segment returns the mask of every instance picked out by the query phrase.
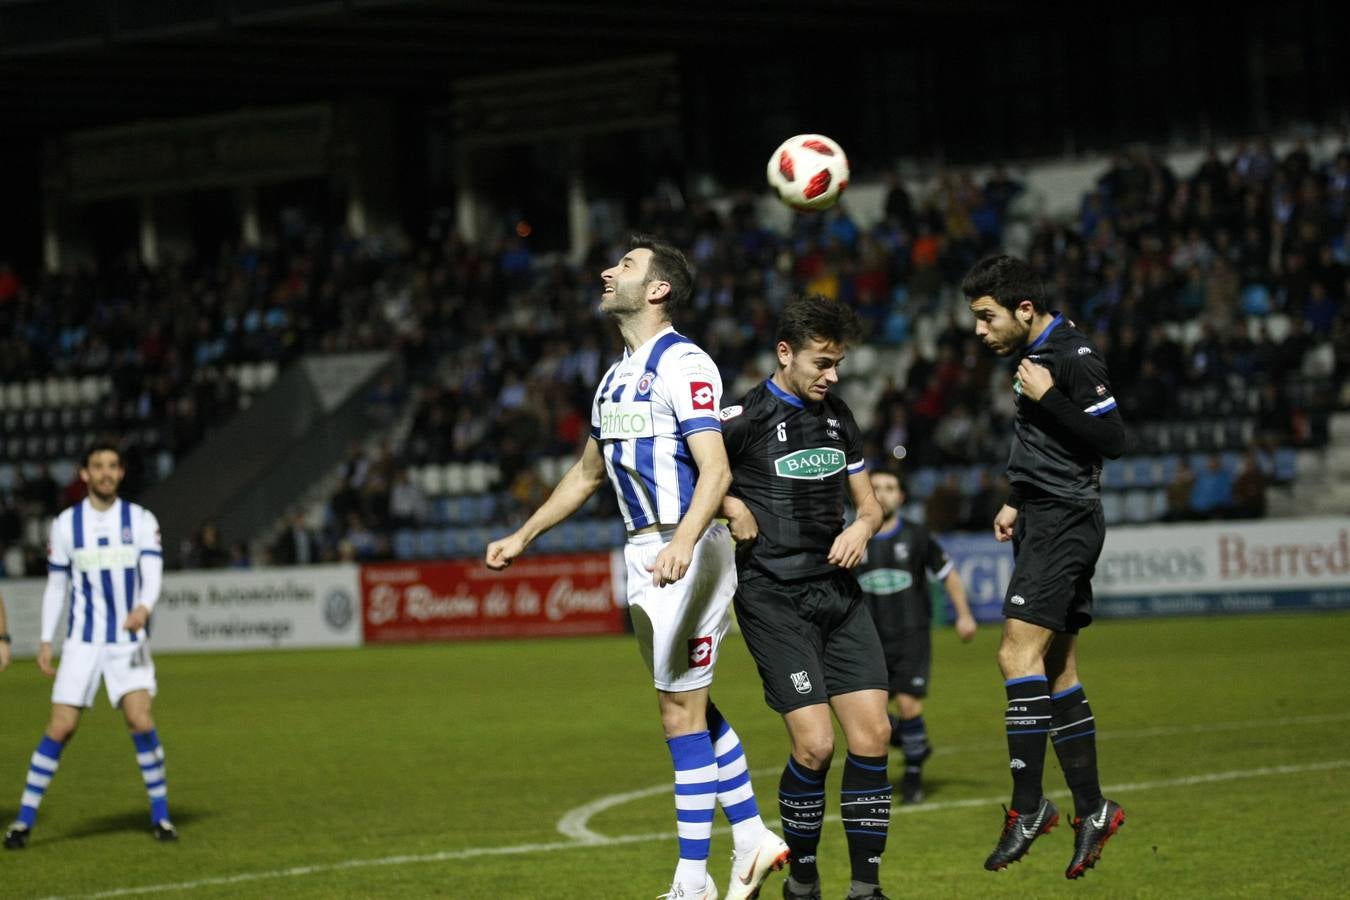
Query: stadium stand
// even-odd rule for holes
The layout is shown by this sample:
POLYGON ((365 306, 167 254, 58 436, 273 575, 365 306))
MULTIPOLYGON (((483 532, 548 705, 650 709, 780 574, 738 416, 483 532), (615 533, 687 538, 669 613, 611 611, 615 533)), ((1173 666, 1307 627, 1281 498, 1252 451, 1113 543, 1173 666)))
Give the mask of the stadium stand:
MULTIPOLYGON (((1113 385, 1132 432, 1132 450, 1102 473, 1108 522, 1140 522, 1199 515, 1168 500, 1179 468, 1201 473, 1212 455, 1223 472, 1262 500, 1222 503, 1204 515, 1259 515, 1266 487, 1295 481, 1299 449, 1326 443, 1329 413, 1350 403, 1344 388, 1350 353, 1346 211, 1350 150, 1317 159, 1300 143, 1279 159, 1264 140, 1205 156, 1190 173, 1177 174, 1160 155, 1138 148, 1119 153, 1083 195, 1070 222, 1038 214, 1023 182, 997 168, 979 181, 973 172, 942 171, 926 188, 890 179, 878 221, 864 228, 842 206, 821 215, 794 217, 783 232, 765 226, 752 197, 676 203, 668 195, 643 201, 644 226, 688 248, 699 275, 691 308, 680 325, 721 364, 729 401, 767 374, 775 309, 794 291, 818 292, 855 306, 871 328, 868 343, 853 350, 840 388, 865 428, 870 462, 903 465, 909 476, 911 515, 921 516, 936 487, 955 474, 961 500, 956 526, 983 530, 997 505, 1012 408, 1006 368, 976 343, 955 285, 972 262, 999 246, 1023 253, 1041 271, 1058 307, 1094 336, 1113 368, 1113 385)), ((619 233, 603 234, 581 265, 534 255, 521 241, 472 244, 434 224, 421 241, 350 241, 339 228, 225 253, 210 266, 47 278, 0 307, 9 334, 2 360, 0 480, 6 546, 32 549, 57 500, 31 497, 30 481, 70 486, 77 451, 95 433, 125 434, 134 487, 160 479, 214 427, 276 380, 279 369, 306 353, 393 346, 402 357, 408 383, 379 398, 405 426, 356 483, 336 472, 316 527, 323 559, 476 557, 486 542, 536 505, 564 472, 588 430, 590 392, 617 346, 610 327, 593 315, 592 284, 619 233), (182 314, 156 318, 150 297, 182 314), (53 316, 49 297, 71 303, 53 316)), ((603 491, 584 515, 541 539, 540 551, 617 546, 612 502, 603 491)), ((271 535, 255 535, 252 559, 266 559, 271 535)))

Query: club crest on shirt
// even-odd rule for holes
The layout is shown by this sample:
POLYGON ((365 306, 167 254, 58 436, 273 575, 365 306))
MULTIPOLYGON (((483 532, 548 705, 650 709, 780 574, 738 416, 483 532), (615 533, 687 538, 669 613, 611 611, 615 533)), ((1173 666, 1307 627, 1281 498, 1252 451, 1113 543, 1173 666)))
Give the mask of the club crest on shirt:
POLYGON ((1107 392, 1107 388, 1103 385, 1100 384, 1095 387, 1095 393, 1099 396, 1104 396, 1107 392))
POLYGON ((639 395, 644 395, 648 393, 652 383, 656 377, 655 373, 651 371, 646 371, 636 385, 636 393, 639 395))
POLYGON ((124 527, 121 533, 122 543, 132 543, 132 532, 130 527, 124 527))

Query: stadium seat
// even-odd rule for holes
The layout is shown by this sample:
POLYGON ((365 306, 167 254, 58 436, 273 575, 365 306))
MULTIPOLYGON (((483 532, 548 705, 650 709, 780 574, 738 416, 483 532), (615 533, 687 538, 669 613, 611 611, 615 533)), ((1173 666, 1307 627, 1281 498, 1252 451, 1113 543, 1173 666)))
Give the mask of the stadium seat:
POLYGON ((1101 477, 1102 487, 1108 489, 1125 487, 1133 484, 1133 471, 1127 459, 1105 460, 1102 468, 1101 477))
POLYGON ((1114 491, 1103 491, 1101 499, 1105 521, 1109 525, 1119 523, 1122 519, 1122 506, 1121 493, 1114 491))
POLYGON ((939 473, 934 468, 926 467, 916 470, 909 480, 908 491, 915 499, 923 500, 930 496, 940 480, 939 473))
POLYGON ((493 468, 490 464, 481 461, 468 464, 466 474, 465 493, 479 494, 490 490, 494 479, 493 468))
POLYGON ((240 391, 245 394, 254 394, 258 389, 258 369, 254 364, 245 362, 239 365, 234 372, 234 376, 240 391))
POLYGON ((410 560, 416 558, 416 548, 414 536, 414 532, 408 529, 400 529, 394 533, 393 543, 394 555, 401 560, 410 560))
POLYGON ((467 480, 466 464, 453 462, 445 465, 443 472, 443 489, 445 493, 452 495, 459 495, 464 493, 467 480))
POLYGON ((16 467, 12 464, 4 463, 0 465, 0 491, 8 491, 13 490, 17 483, 17 472, 16 467))
POLYGON ((420 475, 421 479, 421 486, 425 494, 429 497, 438 497, 446 493, 445 474, 442 466, 438 464, 429 464, 422 468, 420 475))
POLYGON ((81 378, 79 382, 79 396, 81 401, 87 405, 93 404, 98 402, 102 395, 98 378, 92 375, 81 378))
POLYGON ((31 380, 24 383, 23 387, 24 405, 30 408, 40 408, 43 404, 43 395, 42 382, 37 380, 31 380))
POLYGON ((275 381, 279 373, 278 363, 268 360, 258 364, 257 376, 258 390, 265 391, 270 388, 275 381))
POLYGON ((1123 499, 1123 516, 1125 521, 1132 523, 1140 523, 1150 521, 1152 517, 1152 503, 1150 491, 1139 489, 1133 489, 1126 492, 1123 499))
POLYGON ((417 531, 415 541, 415 557, 420 558, 433 558, 439 554, 441 533, 439 529, 424 528, 417 531))
POLYGON ((1281 483, 1292 482, 1297 476, 1297 454, 1293 447, 1282 447, 1276 450, 1274 461, 1274 481, 1281 483))

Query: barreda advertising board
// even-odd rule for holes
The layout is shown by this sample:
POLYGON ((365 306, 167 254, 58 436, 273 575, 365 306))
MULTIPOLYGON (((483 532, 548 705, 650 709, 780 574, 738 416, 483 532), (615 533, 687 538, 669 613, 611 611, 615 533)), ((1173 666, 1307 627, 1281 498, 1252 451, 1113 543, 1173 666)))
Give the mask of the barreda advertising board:
POLYGON ((525 556, 503 571, 492 571, 476 560, 362 566, 361 579, 365 639, 367 643, 622 633, 626 625, 614 574, 616 564, 615 553, 525 556))
MULTIPOLYGON (((1096 616, 1125 617, 1350 608, 1350 518, 1322 518, 1117 527, 1110 528, 1093 579, 1096 616)), ((973 610, 980 621, 998 621, 1013 562, 1010 545, 998 543, 989 535, 939 536, 967 586, 973 610)))

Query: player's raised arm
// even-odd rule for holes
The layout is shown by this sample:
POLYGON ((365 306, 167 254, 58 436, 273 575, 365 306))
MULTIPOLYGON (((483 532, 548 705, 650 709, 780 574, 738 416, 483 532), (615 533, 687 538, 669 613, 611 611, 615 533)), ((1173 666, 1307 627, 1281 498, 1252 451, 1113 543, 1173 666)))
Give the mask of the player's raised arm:
POLYGON ((671 540, 659 553, 650 568, 653 574, 653 584, 658 587, 678 581, 689 568, 696 542, 718 511, 731 481, 730 467, 721 435, 718 431, 709 429, 686 436, 687 445, 698 469, 698 474, 693 497, 671 540))
POLYGON ((517 531, 488 545, 484 563, 490 568, 498 570, 506 568, 538 536, 573 514, 606 482, 606 472, 599 446, 595 438, 589 438, 578 461, 567 471, 547 499, 517 531))

